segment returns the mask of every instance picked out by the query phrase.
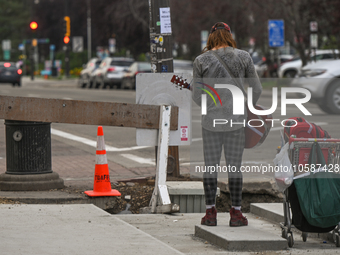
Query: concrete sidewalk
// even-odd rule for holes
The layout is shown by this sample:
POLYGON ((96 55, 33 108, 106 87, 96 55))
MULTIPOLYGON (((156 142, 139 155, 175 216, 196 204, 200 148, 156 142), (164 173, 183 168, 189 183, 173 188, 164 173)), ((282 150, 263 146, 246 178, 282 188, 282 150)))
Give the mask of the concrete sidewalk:
POLYGON ((74 255, 79 254, 84 255, 103 254, 160 254, 160 250, 166 254, 183 254, 165 243, 138 229, 118 218, 114 217, 93 205, 0 205, 0 224, 2 230, 0 234, 0 253, 3 255, 12 255, 23 254, 27 255, 48 254, 70 254, 74 255))
POLYGON ((37 254, 41 255, 60 254, 70 255, 115 254, 196 254, 200 255, 225 254, 293 254, 335 254, 339 251, 334 244, 319 238, 309 237, 305 244, 295 232, 295 243, 293 248, 287 249, 286 240, 280 237, 281 233, 279 225, 254 214, 246 214, 249 220, 249 227, 233 228, 228 227, 229 213, 218 213, 218 227, 201 226, 206 230, 203 236, 198 237, 196 229, 202 225, 198 225, 202 214, 177 214, 167 215, 163 214, 125 215, 111 215, 92 205, 0 205, 0 224, 2 230, 0 234, 0 250, 2 255, 37 254), (221 243, 216 246, 216 241, 221 243))

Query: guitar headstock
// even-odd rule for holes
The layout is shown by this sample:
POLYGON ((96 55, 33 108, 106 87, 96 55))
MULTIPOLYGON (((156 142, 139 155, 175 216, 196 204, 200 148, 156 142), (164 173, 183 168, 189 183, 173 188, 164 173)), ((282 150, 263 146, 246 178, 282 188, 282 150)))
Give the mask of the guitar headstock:
POLYGON ((173 75, 172 80, 171 78, 171 82, 182 89, 183 88, 190 89, 190 84, 186 81, 187 80, 182 78, 184 77, 180 77, 177 75, 173 75))

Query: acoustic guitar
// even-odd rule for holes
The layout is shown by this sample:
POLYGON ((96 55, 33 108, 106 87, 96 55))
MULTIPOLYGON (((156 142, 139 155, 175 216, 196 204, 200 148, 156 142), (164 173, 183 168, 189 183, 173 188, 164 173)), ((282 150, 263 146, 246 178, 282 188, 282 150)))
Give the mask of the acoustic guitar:
MULTIPOLYGON (((245 147, 247 149, 256 147, 262 144, 266 138, 271 128, 272 124, 271 118, 272 120, 273 118, 271 114, 262 116, 263 115, 257 115, 253 113, 246 107, 247 111, 247 118, 246 127, 244 128, 245 134, 245 147)), ((190 89, 190 84, 183 78, 176 75, 173 75, 171 82, 181 89, 183 88, 190 89)), ((259 105, 255 105, 255 109, 260 110, 265 110, 264 106, 259 105)))

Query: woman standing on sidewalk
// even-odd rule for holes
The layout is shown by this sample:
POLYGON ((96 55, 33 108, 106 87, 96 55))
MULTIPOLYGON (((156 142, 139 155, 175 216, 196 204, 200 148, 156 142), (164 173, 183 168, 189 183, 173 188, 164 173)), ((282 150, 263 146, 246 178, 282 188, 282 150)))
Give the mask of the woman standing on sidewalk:
MULTIPOLYGON (((206 115, 202 115, 202 134, 205 165, 206 169, 210 167, 215 167, 220 164, 221 154, 223 146, 227 166, 235 170, 228 173, 228 185, 230 193, 232 206, 230 210, 230 226, 244 226, 248 225, 247 219, 243 216, 241 211, 242 189, 243 179, 240 170, 245 140, 244 127, 241 123, 246 119, 246 113, 243 115, 233 115, 233 100, 231 92, 227 89, 216 89, 215 97, 220 97, 221 101, 221 105, 214 104, 213 99, 207 96, 207 100, 206 115), (234 121, 235 125, 214 125, 214 119, 227 119, 229 123, 234 121)), ((195 59, 193 70, 194 80, 192 89, 193 91, 192 98, 200 107, 202 95, 205 91, 212 90, 215 84, 220 83, 237 85, 232 77, 238 77, 243 90, 244 78, 247 78, 248 85, 253 88, 253 101, 255 105, 262 91, 262 87, 255 70, 253 62, 248 52, 236 49, 236 43, 233 38, 229 26, 222 22, 218 22, 212 28, 205 48, 202 54, 195 59)), ((217 185, 217 172, 206 171, 203 176, 203 182, 205 194, 206 206, 206 214, 201 221, 202 225, 217 226, 217 213, 215 205, 217 185)), ((212 97, 214 93, 210 93, 212 97)))

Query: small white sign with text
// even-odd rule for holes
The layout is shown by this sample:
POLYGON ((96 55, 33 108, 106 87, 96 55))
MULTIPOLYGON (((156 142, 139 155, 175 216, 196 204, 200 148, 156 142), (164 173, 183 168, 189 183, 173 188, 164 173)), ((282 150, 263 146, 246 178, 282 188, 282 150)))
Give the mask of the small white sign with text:
POLYGON ((160 22, 161 26, 160 30, 161 34, 170 34, 172 33, 171 26, 170 8, 171 7, 166 7, 168 8, 160 8, 160 22))

